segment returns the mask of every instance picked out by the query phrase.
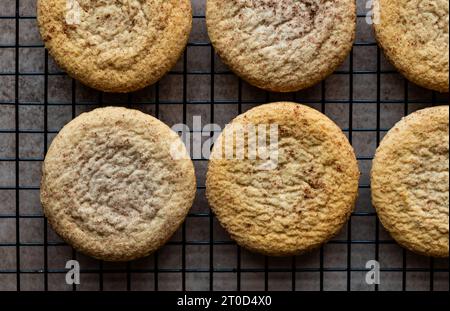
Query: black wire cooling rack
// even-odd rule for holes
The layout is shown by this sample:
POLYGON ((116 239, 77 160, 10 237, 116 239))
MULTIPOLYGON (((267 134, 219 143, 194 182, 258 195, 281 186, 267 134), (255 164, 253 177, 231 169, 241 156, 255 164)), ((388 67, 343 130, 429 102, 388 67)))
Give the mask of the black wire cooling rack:
MULTIPOLYGON (((63 274, 67 272, 65 268, 54 269, 49 267, 49 247, 66 246, 65 242, 49 242, 47 222, 42 214, 25 214, 20 211, 21 192, 38 191, 40 187, 24 185, 22 181, 23 171, 20 166, 27 162, 42 162, 44 157, 20 157, 20 135, 28 133, 43 134, 43 150, 45 155, 51 136, 58 132, 50 129, 48 123, 49 107, 54 105, 71 107, 71 118, 77 116, 77 106, 103 106, 105 93, 97 92, 97 100, 90 103, 77 103, 77 82, 71 79, 71 99, 67 102, 57 102, 49 101, 49 77, 66 74, 62 72, 50 72, 48 52, 44 52, 44 72, 24 72, 20 69, 21 49, 26 48, 44 49, 43 44, 21 44, 20 31, 23 21, 33 20, 37 17, 22 14, 20 0, 9 1, 12 15, 1 14, 0 21, 14 21, 15 35, 14 44, 0 44, 0 52, 6 49, 13 51, 15 60, 11 71, 1 71, 0 77, 12 77, 11 86, 14 90, 13 100, 4 100, 0 102, 0 107, 13 107, 14 128, 4 128, 0 126, 0 134, 14 134, 14 157, 0 157, 0 165, 6 163, 14 165, 13 184, 7 185, 4 176, 0 176, 1 186, 0 191, 11 191, 14 198, 15 213, 7 213, 0 210, 0 220, 10 219, 15 220, 15 241, 5 241, 0 243, 0 250, 8 248, 15 249, 15 262, 10 263, 10 268, 0 268, 0 276, 7 274, 15 275, 15 290, 22 290, 22 275, 35 274, 43 275, 43 290, 49 290, 49 276, 53 274, 63 274), (44 119, 43 130, 28 130, 20 128, 20 108, 32 106, 42 107, 44 119), (43 101, 22 101, 20 97, 22 76, 28 79, 43 79, 43 101), (43 224, 43 242, 21 242, 22 223, 23 219, 39 219, 43 224), (43 269, 21 269, 22 247, 43 247, 43 269)), ((179 289, 185 290, 187 274, 200 273, 209 275, 209 289, 214 291, 214 278, 221 273, 231 273, 236 275, 235 289, 241 290, 242 273, 253 272, 264 274, 264 289, 269 290, 269 273, 281 272, 291 276, 290 288, 295 291, 298 287, 297 272, 311 272, 319 274, 319 285, 317 290, 324 290, 324 274, 330 272, 346 273, 346 290, 352 290, 352 273, 368 271, 364 268, 353 268, 351 252, 354 245, 360 244, 375 245, 375 260, 379 259, 380 244, 396 244, 391 240, 380 239, 380 228, 376 214, 372 212, 354 212, 348 224, 346 238, 330 241, 331 244, 339 244, 347 246, 346 267, 336 268, 324 267, 324 247, 320 249, 317 267, 311 268, 298 267, 296 257, 292 258, 290 267, 282 268, 274 268, 269 266, 269 258, 265 256, 263 266, 259 268, 242 267, 242 249, 229 240, 218 240, 213 236, 214 215, 209 212, 191 212, 187 218, 207 218, 209 225, 209 239, 186 240, 186 224, 181 229, 181 240, 168 242, 181 247, 181 264, 175 268, 162 268, 156 251, 152 266, 136 269, 130 262, 122 269, 108 270, 103 262, 98 261, 98 268, 82 269, 82 273, 98 275, 98 290, 104 290, 104 274, 109 272, 122 273, 126 279, 126 290, 132 290, 132 275, 148 273, 153 274, 153 289, 159 291, 161 282, 160 275, 167 273, 180 273, 181 277, 179 289), (199 269, 186 267, 187 247, 192 245, 209 246, 208 252, 204 256, 209 256, 209 267, 199 269), (377 222, 371 239, 359 239, 352 235, 352 221, 357 217, 370 217, 377 222), (233 245, 237 248, 234 268, 216 267, 214 263, 215 256, 214 248, 223 245, 233 245)), ((396 104, 402 106, 404 115, 409 113, 411 104, 435 105, 448 103, 448 94, 444 97, 433 92, 427 100, 416 100, 408 98, 410 84, 405 78, 403 84, 403 99, 391 100, 382 99, 381 90, 381 75, 398 74, 393 70, 383 70, 381 64, 382 54, 375 42, 360 42, 356 41, 353 47, 370 46, 376 47, 376 70, 355 70, 353 50, 350 55, 347 69, 339 69, 334 75, 344 76, 348 83, 348 93, 345 99, 328 99, 326 90, 327 84, 323 81, 320 86, 320 99, 302 99, 300 94, 292 94, 290 100, 316 106, 325 114, 330 104, 345 104, 349 113, 348 127, 343 129, 352 143, 355 132, 375 132, 377 146, 387 129, 381 127, 381 108, 383 104, 396 104), (377 105, 374 115, 376 127, 362 129, 354 127, 355 106, 370 103, 377 105), (376 75, 376 101, 355 99, 354 88, 362 75, 376 75)), ((216 70, 217 59, 209 41, 191 41, 182 57, 182 66, 171 71, 168 75, 181 76, 182 92, 182 101, 173 102, 161 98, 160 82, 153 86, 154 96, 147 102, 139 102, 141 108, 148 104, 154 107, 153 115, 160 118, 160 110, 163 105, 182 104, 182 123, 188 122, 187 108, 191 104, 201 104, 209 109, 211 123, 214 123, 215 109, 217 104, 232 104, 237 105, 238 114, 242 113, 245 105, 256 105, 270 102, 273 94, 266 92, 258 91, 264 95, 256 100, 243 98, 243 82, 238 80, 237 99, 229 100, 215 99, 217 79, 225 75, 233 75, 229 70, 216 70), (188 96, 188 76, 206 76, 210 78, 209 100, 190 100, 188 96), (210 49, 209 58, 202 60, 205 64, 209 63, 209 70, 188 70, 188 55, 196 47, 205 47, 210 49)), ((407 290, 407 273, 412 272, 429 273, 429 281, 428 290, 434 290, 434 277, 436 273, 448 273, 448 267, 435 267, 434 260, 430 258, 428 267, 412 268, 407 266, 406 250, 402 250, 402 267, 381 267, 381 271, 402 273, 401 290, 407 290)), ((204 13, 194 15, 194 25, 204 23, 204 13)), ((124 105, 133 105, 133 94, 129 94, 124 105)), ((359 161, 372 161, 372 156, 357 157, 359 161)), ((361 184, 360 189, 370 189, 370 184, 361 184)), ((364 20, 366 14, 358 14, 358 20, 364 20)), ((77 259, 77 253, 73 250, 70 258, 77 259)), ((205 186, 199 185, 198 190, 204 190, 205 186)), ((78 290, 77 285, 73 285, 72 290, 78 290)), ((379 290, 378 285, 374 285, 373 290, 379 290)), ((194 161, 207 161, 204 159, 198 159, 194 161)))

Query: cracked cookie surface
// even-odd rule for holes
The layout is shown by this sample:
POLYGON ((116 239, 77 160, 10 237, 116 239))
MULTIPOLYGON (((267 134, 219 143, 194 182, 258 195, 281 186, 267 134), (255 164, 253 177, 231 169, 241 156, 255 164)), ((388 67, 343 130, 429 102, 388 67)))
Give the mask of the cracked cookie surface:
POLYGON ((334 71, 344 60, 351 49, 354 39, 356 24, 355 0, 328 1, 324 0, 285 0, 281 1, 267 0, 207 0, 206 21, 210 38, 216 51, 224 62, 237 74, 250 83, 260 88, 272 91, 286 92, 300 90, 316 84, 334 71))
POLYGON ((377 40, 389 61, 409 80, 423 87, 441 92, 449 92, 449 2, 445 0, 375 0, 374 5, 374 12, 378 7, 379 15, 375 15, 379 21, 373 24, 377 40))
POLYGON ((173 67, 184 49, 191 29, 192 19, 190 0, 38 0, 38 23, 42 39, 55 60, 68 74, 89 86, 107 92, 130 92, 154 83, 173 67))
POLYGON ((66 241, 80 251, 96 258, 111 261, 120 261, 129 260, 144 256, 154 251, 168 240, 184 219, 193 202, 196 186, 193 164, 184 148, 183 152, 187 156, 183 159, 172 159, 171 154, 172 143, 180 141, 178 135, 157 119, 135 110, 108 107, 82 114, 64 127, 52 142, 44 161, 41 185, 41 200, 45 214, 55 231, 66 241))
POLYGON ((396 124, 383 139, 375 155, 371 175, 372 202, 383 225, 397 242, 410 250, 424 255, 440 257, 448 257, 449 250, 449 106, 441 106, 417 111, 406 117, 396 124))
MULTIPOLYGON (((347 220, 354 206, 358 190, 359 171, 353 149, 345 136, 335 123, 319 112, 304 105, 282 102, 264 105, 250 110, 234 119, 225 129, 216 142, 211 155, 207 174, 206 195, 213 211, 222 225, 240 245, 254 251, 269 255, 282 256, 299 254, 319 246, 338 233, 347 220), (272 162, 277 164, 268 170, 264 158, 251 157, 250 148, 252 139, 244 139, 245 150, 243 158, 221 157, 221 153, 228 149, 235 150, 238 140, 226 139, 236 128, 249 125, 277 125, 278 129, 277 143, 278 156, 272 162)), ((272 146, 268 141, 267 146, 272 146)))

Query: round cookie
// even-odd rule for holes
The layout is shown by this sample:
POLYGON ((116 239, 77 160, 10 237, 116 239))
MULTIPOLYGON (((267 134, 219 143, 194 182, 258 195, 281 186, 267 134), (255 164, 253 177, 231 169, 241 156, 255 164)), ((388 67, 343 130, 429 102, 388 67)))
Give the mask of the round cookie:
POLYGON ((324 1, 312 0, 285 0, 281 1, 265 0, 241 0, 237 1, 207 0, 206 15, 206 20, 209 36, 216 51, 221 58, 235 73, 248 82, 253 85, 266 90, 280 92, 292 92, 309 87, 321 81, 333 72, 344 60, 350 51, 355 37, 356 21, 356 9, 355 0, 324 1))
POLYGON ((38 23, 41 35, 46 47, 59 66, 71 76, 91 87, 106 92, 131 92, 145 87, 156 82, 175 65, 186 45, 192 24, 191 2, 187 0, 72 0, 38 0, 37 9, 38 23))
POLYGON ((410 0, 406 1, 390 0, 375 0, 373 9, 374 13, 374 29, 376 38, 386 57, 407 79, 420 86, 441 92, 449 92, 449 34, 448 30, 449 20, 449 4, 447 0, 410 0))
POLYGON ((423 255, 439 257, 448 257, 449 253, 449 106, 441 106, 421 110, 411 114, 400 121, 385 136, 376 152, 371 173, 372 202, 383 225, 397 242, 410 250, 423 255))
POLYGON ((221 224, 238 244, 253 251, 275 256, 295 255, 316 248, 339 232, 353 210, 358 191, 359 170, 353 150, 346 137, 335 123, 318 111, 303 105, 285 102, 279 102, 260 106, 250 110, 234 119, 225 129, 215 143, 211 156, 207 174, 206 189, 207 199, 221 224), (255 157, 253 151, 255 140, 251 134, 251 125, 266 127, 266 144, 268 153, 275 156, 255 157), (234 148, 243 144, 236 138, 231 140, 233 133, 243 134, 238 128, 250 128, 244 131, 244 152, 240 153, 234 148), (225 156, 227 148, 234 150, 236 157, 225 156), (270 126, 275 126, 277 135, 270 131, 270 126), (237 154, 245 154, 239 158, 237 154))
POLYGON ((136 110, 109 107, 98 109, 82 114, 67 124, 54 139, 45 158, 42 170, 41 191, 41 201, 45 214, 54 230, 66 241, 78 250, 95 258, 110 261, 125 261, 145 256, 162 246, 172 235, 183 221, 194 200, 196 184, 193 164, 178 135, 162 122, 150 116, 136 110), (173 158, 173 146, 178 146, 178 157, 173 158))

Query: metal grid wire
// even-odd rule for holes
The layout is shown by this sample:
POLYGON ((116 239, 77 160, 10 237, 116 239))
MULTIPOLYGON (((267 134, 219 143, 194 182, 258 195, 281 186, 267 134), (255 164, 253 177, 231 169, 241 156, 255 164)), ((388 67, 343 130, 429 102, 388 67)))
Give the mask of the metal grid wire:
MULTIPOLYGON (((16 274, 16 290, 22 290, 21 276, 27 274, 43 274, 44 285, 42 289, 49 290, 49 274, 66 274, 66 269, 53 269, 49 267, 49 247, 67 245, 62 242, 49 242, 47 222, 43 214, 24 214, 20 212, 20 191, 38 191, 40 187, 28 186, 21 184, 20 165, 25 162, 40 162, 44 159, 40 157, 20 157, 19 152, 20 135, 28 133, 44 134, 43 149, 45 155, 49 142, 49 135, 58 133, 48 128, 48 110, 51 105, 70 106, 72 119, 76 116, 77 106, 102 106, 104 93, 98 92, 97 102, 87 103, 77 103, 77 85, 75 80, 71 80, 71 102, 49 102, 49 77, 66 73, 49 71, 49 57, 46 50, 44 56, 44 72, 21 72, 19 65, 20 61, 20 48, 43 48, 43 44, 20 44, 19 32, 22 20, 35 19, 35 16, 25 16, 20 13, 20 0, 15 0, 15 15, 0 17, 0 20, 15 20, 15 44, 1 45, 0 49, 13 49, 15 55, 14 72, 0 72, 0 76, 14 76, 14 101, 0 101, 0 106, 14 105, 14 129, 0 129, 0 133, 15 134, 15 157, 0 157, 0 163, 13 162, 15 171, 14 184, 0 187, 0 191, 5 190, 13 191, 15 200, 15 213, 8 214, 0 213, 0 219, 15 219, 15 242, 0 242, 0 248, 15 248, 15 269, 0 269, 0 276, 4 274, 16 274), (19 127, 19 108, 26 106, 39 106, 43 108, 44 121, 43 130, 24 130, 19 127), (20 101, 20 79, 25 76, 44 79, 43 102, 20 101), (21 242, 20 237, 21 232, 20 228, 22 219, 40 219, 43 224, 43 242, 21 242), (43 269, 21 269, 21 247, 43 247, 43 269)), ((314 272, 320 274, 319 290, 324 290, 324 272, 342 272, 347 274, 346 289, 351 291, 352 273, 366 271, 366 269, 352 267, 352 246, 359 244, 375 245, 375 260, 379 259, 380 244, 395 244, 394 240, 380 240, 379 223, 374 212, 354 212, 347 225, 346 239, 331 240, 330 244, 341 244, 347 246, 346 268, 332 268, 324 266, 324 248, 320 248, 318 268, 298 267, 294 256, 289 268, 272 268, 269 264, 269 258, 265 256, 263 268, 242 268, 242 249, 236 246, 236 266, 232 268, 219 268, 214 265, 214 248, 220 245, 237 245, 233 241, 218 240, 213 236, 214 216, 211 212, 191 212, 187 218, 206 218, 209 222, 209 240, 186 240, 186 223, 181 228, 181 241, 172 241, 168 244, 181 246, 181 265, 176 268, 161 268, 158 252, 154 253, 154 266, 137 269, 129 263, 122 269, 108 270, 100 260, 96 269, 82 269, 82 273, 94 274, 98 275, 98 290, 104 290, 104 274, 109 272, 122 273, 126 276, 126 290, 132 290, 132 274, 153 273, 154 290, 160 290, 159 275, 163 273, 181 273, 181 289, 186 290, 186 274, 191 273, 209 273, 209 289, 214 290, 214 277, 221 273, 234 273, 236 277, 236 289, 241 290, 241 274, 248 272, 264 273, 264 289, 269 290, 269 273, 282 272, 291 274, 291 290, 297 290, 296 272, 314 272), (202 245, 209 246, 209 268, 188 268, 186 262, 187 246, 202 245), (370 217, 375 219, 376 223, 373 239, 355 239, 352 235, 352 220, 357 217, 370 217)), ((434 91, 428 100, 410 100, 408 92, 409 86, 408 80, 404 79, 404 98, 400 100, 383 100, 381 94, 381 74, 396 74, 394 70, 381 70, 381 50, 377 48, 376 70, 354 70, 353 50, 349 58, 348 69, 339 70, 334 74, 345 76, 348 81, 348 99, 328 100, 326 94, 326 82, 321 82, 320 100, 301 100, 302 103, 318 105, 323 113, 327 112, 328 104, 347 104, 349 117, 348 128, 343 129, 351 143, 355 132, 376 132, 376 140, 377 146, 387 129, 381 127, 381 105, 386 104, 394 104, 403 105, 404 115, 409 114, 410 104, 418 103, 430 105, 447 104, 449 98, 438 97, 434 91), (370 100, 355 99, 354 90, 355 78, 370 74, 376 75, 376 116, 376 128, 354 128, 353 118, 355 105, 361 105, 374 102, 370 100)), ((262 104, 271 101, 271 93, 265 92, 264 97, 259 100, 243 100, 243 81, 239 80, 237 100, 218 100, 215 95, 215 82, 219 76, 233 74, 227 70, 216 70, 216 58, 210 42, 190 42, 182 57, 182 69, 172 70, 169 75, 182 76, 182 122, 187 123, 187 110, 189 104, 198 104, 209 105, 210 120, 213 124, 216 104, 237 104, 238 114, 242 113, 244 104, 262 104), (208 76, 210 80, 209 100, 189 100, 188 95, 188 75, 201 76, 208 76), (210 63, 210 70, 188 71, 188 55, 193 47, 206 47, 210 49, 210 59, 205 61, 210 63)), ((438 268, 434 266, 434 260, 430 258, 429 267, 413 268, 407 267, 406 251, 402 250, 402 268, 381 267, 381 271, 402 273, 402 289, 406 290, 406 277, 408 272, 422 272, 429 273, 429 290, 434 290, 434 275, 438 272, 448 272, 448 267, 438 268)), ((160 108, 164 105, 179 104, 179 101, 161 100, 160 95, 160 82, 154 86, 154 101, 139 104, 154 106, 154 116, 160 117, 160 108)), ((355 42, 354 46, 376 46, 376 42, 355 42)), ((194 21, 204 22, 204 15, 194 15, 194 21)), ((358 161, 371 161, 371 156, 358 157, 358 161)), ((128 94, 127 104, 133 104, 133 94, 128 94)), ((359 189, 370 189, 370 184, 361 184, 359 189)), ((291 100, 298 102, 298 94, 292 94, 291 100)), ((77 259, 77 253, 72 249, 72 258, 77 259)), ((358 14, 359 19, 365 18, 365 14, 358 14)), ((198 186, 198 190, 204 190, 205 186, 198 186)), ((77 286, 73 285, 73 290, 77 290, 77 286)), ((204 158, 196 161, 206 161, 204 158)), ((380 289, 375 285, 375 290, 380 289)))

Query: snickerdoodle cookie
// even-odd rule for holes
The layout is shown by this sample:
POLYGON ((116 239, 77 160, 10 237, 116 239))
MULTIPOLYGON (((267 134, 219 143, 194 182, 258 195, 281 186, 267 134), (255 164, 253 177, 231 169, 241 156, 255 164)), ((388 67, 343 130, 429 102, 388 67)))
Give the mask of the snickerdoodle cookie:
POLYGON ((336 124, 323 114, 309 107, 293 103, 281 102, 264 105, 250 110, 234 119, 225 129, 216 142, 211 155, 207 174, 206 193, 208 200, 219 221, 237 243, 251 250, 265 254, 278 256, 299 254, 319 246, 335 235, 346 222, 353 209, 358 191, 359 170, 354 152, 346 137, 336 124))
POLYGON ((449 106, 441 106, 418 111, 404 118, 393 127, 383 139, 374 158, 371 176, 372 202, 382 223, 396 241, 403 246, 413 251, 424 255, 440 257, 448 257, 449 251, 449 106))
POLYGON ((374 28, 376 37, 386 56, 395 67, 409 80, 423 87, 442 92, 449 92, 449 2, 445 0, 375 0, 373 9, 374 13, 374 28))
POLYGON ((38 22, 41 35, 46 47, 59 65, 71 76, 93 88, 107 92, 130 92, 154 83, 174 66, 186 46, 192 23, 191 5, 190 0, 38 0, 37 8, 38 22))
POLYGON ((224 62, 238 75, 248 82, 260 88, 272 91, 283 92, 296 91, 314 85, 328 76, 342 63, 350 51, 354 40, 356 25, 356 11, 355 0, 335 0, 331 1, 309 0, 285 0, 281 1, 265 0, 207 0, 206 20, 209 36, 216 51, 224 62))
POLYGON ((54 139, 45 158, 41 183, 41 203, 50 224, 59 235, 76 249, 93 257, 109 261, 126 261, 144 256, 154 251, 167 241, 183 221, 193 202, 196 189, 196 184, 193 165, 178 135, 167 126, 155 118, 135 110, 109 107, 94 110, 79 116, 65 126, 54 139))

